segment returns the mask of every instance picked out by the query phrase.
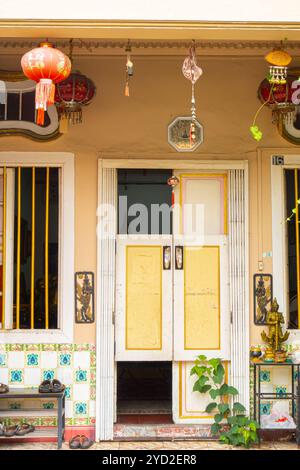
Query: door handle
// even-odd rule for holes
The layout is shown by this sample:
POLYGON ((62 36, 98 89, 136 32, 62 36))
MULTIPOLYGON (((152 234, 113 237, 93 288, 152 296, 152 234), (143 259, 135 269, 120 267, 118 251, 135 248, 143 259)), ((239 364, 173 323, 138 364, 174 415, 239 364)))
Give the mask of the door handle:
POLYGON ((170 270, 171 268, 171 246, 164 246, 163 249, 163 269, 166 270, 170 270))
POLYGON ((184 261, 183 258, 183 246, 178 245, 176 246, 175 247, 175 269, 178 270, 182 270, 183 268, 184 261))

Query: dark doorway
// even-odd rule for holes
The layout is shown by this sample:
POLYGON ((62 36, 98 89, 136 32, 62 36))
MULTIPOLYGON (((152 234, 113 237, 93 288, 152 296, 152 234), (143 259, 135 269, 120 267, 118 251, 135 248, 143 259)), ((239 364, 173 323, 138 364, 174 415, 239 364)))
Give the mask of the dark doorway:
POLYGON ((161 423, 172 422, 172 362, 117 362, 117 414, 119 423, 161 423))

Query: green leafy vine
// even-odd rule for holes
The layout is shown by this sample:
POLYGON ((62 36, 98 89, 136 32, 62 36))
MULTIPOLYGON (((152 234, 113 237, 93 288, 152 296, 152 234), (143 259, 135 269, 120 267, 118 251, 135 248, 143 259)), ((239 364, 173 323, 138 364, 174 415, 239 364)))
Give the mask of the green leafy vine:
POLYGON ((225 370, 220 358, 207 359, 206 355, 201 355, 196 358, 195 364, 191 370, 190 374, 198 376, 192 391, 204 394, 209 394, 213 401, 208 404, 205 411, 210 414, 214 412, 214 422, 211 427, 211 431, 212 435, 218 435, 220 442, 236 446, 242 446, 248 448, 259 441, 257 431, 259 427, 257 422, 251 419, 245 415, 246 408, 240 403, 232 399, 239 394, 238 390, 234 387, 227 384, 225 378, 225 370))

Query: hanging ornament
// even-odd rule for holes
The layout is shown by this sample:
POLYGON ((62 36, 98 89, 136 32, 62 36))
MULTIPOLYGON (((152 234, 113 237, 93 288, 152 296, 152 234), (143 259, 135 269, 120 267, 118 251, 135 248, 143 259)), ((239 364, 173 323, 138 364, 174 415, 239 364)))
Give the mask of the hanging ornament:
POLYGON ((129 41, 128 39, 127 47, 126 45, 125 51, 127 55, 126 66, 126 70, 125 89, 125 96, 129 97, 130 96, 129 83, 130 77, 134 76, 133 75, 133 63, 131 59, 131 46, 129 41))
POLYGON ((269 63, 269 70, 268 81, 273 84, 286 84, 288 66, 292 60, 292 57, 285 51, 281 49, 277 49, 270 52, 265 56, 265 60, 269 63))
POLYGON ((195 43, 194 40, 189 52, 189 56, 186 57, 183 63, 182 70, 184 77, 188 79, 192 85, 191 108, 191 114, 192 120, 190 126, 190 130, 189 134, 191 146, 193 144, 196 138, 195 129, 195 123, 197 118, 196 115, 196 106, 194 88, 195 84, 202 74, 203 72, 201 68, 197 65, 196 56, 195 43))
POLYGON ((57 85, 55 93, 55 102, 60 120, 64 120, 65 119, 73 124, 82 123, 82 108, 90 103, 94 96, 96 91, 96 88, 92 80, 79 72, 75 72, 70 74, 68 78, 57 85))
POLYGON ((54 48, 53 45, 47 42, 44 42, 39 45, 41 46, 26 53, 21 60, 21 64, 24 75, 28 78, 37 82, 35 98, 35 105, 37 112, 36 120, 37 124, 42 125, 44 124, 44 114, 47 110, 47 106, 54 104, 55 84, 64 80, 69 76, 71 69, 71 63, 68 57, 62 52, 54 48))
POLYGON ((173 175, 167 180, 167 184, 172 187, 172 208, 174 207, 175 201, 175 195, 174 190, 175 192, 175 188, 179 183, 179 178, 174 175, 173 175))
POLYGON ((294 119, 295 111, 295 107, 289 103, 289 85, 287 84, 288 66, 292 60, 292 57, 287 52, 280 48, 268 53, 265 58, 269 65, 269 72, 267 78, 260 84, 259 94, 262 104, 256 111, 250 131, 254 139, 258 141, 262 139, 263 134, 262 132, 256 123, 258 116, 263 108, 266 106, 272 107, 273 122, 285 120, 289 121, 294 119))

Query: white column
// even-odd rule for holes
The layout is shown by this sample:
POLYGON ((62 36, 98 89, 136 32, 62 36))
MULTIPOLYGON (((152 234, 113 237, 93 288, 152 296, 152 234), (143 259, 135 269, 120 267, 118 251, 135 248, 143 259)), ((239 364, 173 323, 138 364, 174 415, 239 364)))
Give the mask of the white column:
POLYGON ((99 159, 98 178, 98 215, 97 238, 97 351, 96 365, 97 369, 96 386, 96 440, 113 440, 114 407, 114 329, 113 320, 115 288, 115 249, 117 194, 117 178, 115 169, 108 169, 102 168, 102 161, 99 159), (109 205, 113 208, 113 213, 102 212, 103 205, 109 205))
POLYGON ((239 395, 238 400, 249 410, 249 276, 248 259, 249 255, 248 248, 248 174, 247 169, 243 170, 229 170, 229 246, 230 268, 230 285, 231 331, 231 384, 239 390, 239 395))

